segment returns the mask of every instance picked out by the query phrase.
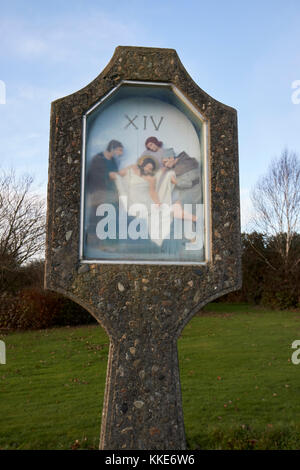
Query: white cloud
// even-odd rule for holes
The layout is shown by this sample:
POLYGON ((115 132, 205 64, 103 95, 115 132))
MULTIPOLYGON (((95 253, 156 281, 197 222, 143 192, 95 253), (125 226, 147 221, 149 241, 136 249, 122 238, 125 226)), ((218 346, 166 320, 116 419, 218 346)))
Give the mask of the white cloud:
POLYGON ((74 16, 62 17, 54 22, 48 22, 46 25, 40 24, 33 26, 32 22, 19 19, 14 19, 4 18, 0 20, 0 29, 2 32, 2 55, 12 55, 25 60, 41 60, 59 62, 87 59, 97 53, 96 59, 99 61, 99 53, 107 49, 111 51, 112 45, 121 44, 135 43, 137 38, 140 38, 140 33, 136 24, 126 24, 114 19, 110 19, 107 15, 98 13, 92 17, 88 14, 84 17, 79 18, 74 16))
POLYGON ((45 42, 40 39, 28 37, 25 37, 23 40, 16 43, 18 51, 22 57, 38 58, 43 54, 45 54, 47 50, 47 46, 45 42))

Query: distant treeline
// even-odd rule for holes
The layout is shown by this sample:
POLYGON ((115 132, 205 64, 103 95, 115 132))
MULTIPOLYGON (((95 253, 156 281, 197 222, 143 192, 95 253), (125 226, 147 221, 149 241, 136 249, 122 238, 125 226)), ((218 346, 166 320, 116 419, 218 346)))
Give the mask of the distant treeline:
MULTIPOLYGON (((282 309, 300 307, 300 234, 293 235, 288 257, 283 256, 286 245, 286 234, 281 234, 271 238, 262 234, 254 232, 250 234, 242 234, 242 253, 243 285, 241 290, 227 295, 219 299, 220 302, 244 302, 282 309)), ((47 291, 43 289, 44 265, 43 261, 36 261, 22 267, 12 266, 7 270, 8 263, 3 263, 0 267, 0 328, 10 328, 33 329, 47 328, 55 326, 76 325, 91 323, 95 322, 94 318, 84 309, 77 304, 59 294, 47 291)))
POLYGON ((300 307, 300 234, 294 234, 292 238, 288 256, 285 256, 286 244, 286 234, 280 234, 276 236, 266 236, 260 233, 254 232, 250 234, 242 233, 242 259, 243 281, 242 289, 236 292, 221 298, 220 301, 233 301, 253 303, 280 309, 295 308, 300 307))

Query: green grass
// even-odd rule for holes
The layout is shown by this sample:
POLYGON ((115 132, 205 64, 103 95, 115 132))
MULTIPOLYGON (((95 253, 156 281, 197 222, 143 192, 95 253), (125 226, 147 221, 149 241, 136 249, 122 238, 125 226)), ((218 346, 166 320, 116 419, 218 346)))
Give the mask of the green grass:
POLYGON ((210 304, 203 315, 197 317, 185 328, 183 336, 179 343, 179 352, 181 367, 183 402, 188 443, 191 448, 216 449, 267 449, 300 448, 300 366, 293 365, 290 360, 292 352, 291 345, 294 339, 300 338, 300 312, 270 311, 245 305, 210 304))
MULTIPOLYGON (((295 339, 300 339, 300 312, 272 311, 247 305, 213 303, 187 325, 178 343, 186 434, 189 447, 195 449, 300 449, 300 366, 293 365, 290 360, 292 352, 291 345, 295 339)), ((108 338, 99 326, 86 326, 76 328, 61 328, 39 331, 0 334, 7 346, 7 365, 0 365, 0 449, 53 449, 98 448, 108 349, 108 338)))

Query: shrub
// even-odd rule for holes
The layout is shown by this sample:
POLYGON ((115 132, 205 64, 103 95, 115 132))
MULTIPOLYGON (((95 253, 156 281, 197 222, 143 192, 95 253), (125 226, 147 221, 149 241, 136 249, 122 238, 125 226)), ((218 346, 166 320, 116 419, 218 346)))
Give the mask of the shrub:
POLYGON ((46 291, 41 288, 34 287, 20 290, 18 295, 4 294, 1 297, 0 324, 0 328, 41 329, 57 326, 78 325, 92 323, 96 321, 87 311, 80 306, 69 299, 57 293, 46 291))
POLYGON ((299 307, 300 291, 300 262, 300 235, 295 235, 293 241, 290 254, 291 259, 288 265, 285 265, 276 252, 274 248, 274 237, 268 237, 258 233, 254 232, 250 234, 242 234, 242 260, 243 282, 242 289, 220 298, 221 302, 232 301, 253 303, 283 309, 299 307))

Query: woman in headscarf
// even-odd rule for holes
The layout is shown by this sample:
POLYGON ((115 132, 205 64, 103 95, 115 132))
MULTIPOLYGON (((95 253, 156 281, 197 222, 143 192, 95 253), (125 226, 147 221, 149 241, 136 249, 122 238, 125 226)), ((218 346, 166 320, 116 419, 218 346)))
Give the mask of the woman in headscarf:
POLYGON ((148 156, 153 156, 159 162, 159 166, 163 168, 163 162, 162 164, 163 159, 165 156, 165 151, 163 148, 163 142, 159 141, 156 137, 152 136, 151 136, 146 139, 145 144, 146 150, 142 153, 141 157, 148 156))

